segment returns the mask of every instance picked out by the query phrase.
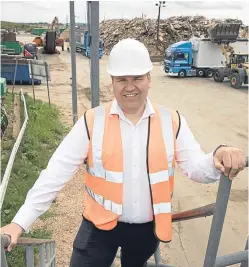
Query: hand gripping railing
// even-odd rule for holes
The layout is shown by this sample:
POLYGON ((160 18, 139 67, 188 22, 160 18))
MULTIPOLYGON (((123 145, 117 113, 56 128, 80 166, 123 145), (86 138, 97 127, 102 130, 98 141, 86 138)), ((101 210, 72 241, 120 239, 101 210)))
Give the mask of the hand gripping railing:
MULTIPOLYGON (((219 248, 220 239, 224 222, 226 211, 230 193, 232 181, 227 177, 222 174, 220 179, 216 202, 216 203, 195 209, 175 214, 172 215, 172 221, 175 222, 180 221, 209 216, 213 215, 213 218, 209 238, 205 258, 203 267, 224 267, 239 263, 241 263, 240 267, 248 267, 248 238, 244 251, 238 252, 231 254, 217 257, 218 248, 219 248)), ((145 266, 148 267, 176 267, 171 265, 165 264, 162 263, 162 259, 160 253, 160 249, 159 246, 154 255, 155 263, 151 262, 147 262, 145 266)), ((248 167, 248 156, 246 159, 246 167, 248 167)), ((117 255, 117 259, 121 256, 117 255)), ((115 266, 113 262, 112 267, 115 266)))
MULTIPOLYGON (((39 246, 39 261, 40 267, 55 267, 56 265, 56 249, 55 242, 54 240, 44 239, 37 239, 33 238, 21 237, 18 241, 17 246, 25 246, 26 248, 26 267, 32 267, 36 266, 35 263, 34 250, 34 246, 39 246)), ((1 244, 2 242, 1 251, 1 267, 8 267, 5 254, 4 249, 8 247, 10 243, 10 236, 3 234, 5 235, 1 235, 1 244)))
MULTIPOLYGON (((213 215, 212 223, 208 243, 203 267, 226 267, 237 263, 241 263, 241 267, 248 267, 248 238, 244 251, 218 257, 217 256, 223 225, 230 193, 232 181, 227 177, 222 174, 220 179, 216 203, 195 209, 171 215, 174 222, 209 216, 213 215)), ((51 240, 36 239, 30 238, 20 238, 17 245, 27 246, 26 251, 27 267, 34 267, 34 258, 32 245, 40 245, 40 267, 55 267, 55 242, 51 240)), ((163 264, 159 249, 154 253, 155 263, 147 262, 145 266, 150 267, 176 267, 168 264, 163 264)), ((7 247, 10 243, 10 238, 6 235, 2 235, 1 242, 2 240, 2 247, 7 247)), ((1 252, 1 267, 7 267, 4 250, 2 248, 1 252)), ((248 167, 248 156, 246 162, 246 167, 248 167)), ((116 258, 120 258, 118 254, 116 258)), ((112 267, 115 266, 113 262, 112 267)))
MULTIPOLYGON (((224 222, 226 212, 230 193, 232 181, 227 177, 222 174, 219 186, 216 203, 216 207, 214 213, 210 232, 207 249, 204 263, 203 267, 223 267, 232 265, 238 263, 242 263, 240 267, 244 267, 248 266, 248 238, 246 245, 245 250, 242 252, 235 253, 228 255, 217 257, 218 248, 219 248, 220 239, 224 222)), ((246 162, 246 167, 248 167, 248 156, 246 162)))

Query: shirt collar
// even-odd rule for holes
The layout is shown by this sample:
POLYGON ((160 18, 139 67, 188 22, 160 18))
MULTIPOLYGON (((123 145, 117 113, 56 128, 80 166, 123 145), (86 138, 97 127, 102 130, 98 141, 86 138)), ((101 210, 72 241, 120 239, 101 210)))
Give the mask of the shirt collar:
MULTIPOLYGON (((154 116, 156 114, 152 104, 148 97, 147 96, 146 102, 146 106, 143 115, 142 114, 142 119, 147 118, 150 116, 154 116)), ((124 114, 117 101, 116 98, 115 98, 111 106, 110 112, 110 116, 115 115, 119 115, 121 117, 125 117, 124 114)))

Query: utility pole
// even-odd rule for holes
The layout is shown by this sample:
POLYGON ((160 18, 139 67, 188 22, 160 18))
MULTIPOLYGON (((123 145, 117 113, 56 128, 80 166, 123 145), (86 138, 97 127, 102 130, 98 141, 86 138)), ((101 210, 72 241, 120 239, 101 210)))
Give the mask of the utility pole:
POLYGON ((91 71, 90 75, 91 79, 91 107, 93 108, 99 106, 100 102, 99 97, 99 48, 99 1, 88 1, 88 28, 90 28, 89 36, 90 38, 91 60, 91 71))
POLYGON ((159 27, 160 21, 161 7, 165 7, 165 1, 158 1, 160 2, 155 4, 157 7, 158 5, 158 15, 157 30, 157 42, 159 39, 159 27))
POLYGON ((70 1, 70 37, 71 55, 71 59, 72 79, 72 105, 73 117, 73 121, 74 125, 76 123, 78 119, 77 108, 77 97, 76 78, 76 47, 75 28, 75 18, 74 5, 74 1, 70 1))

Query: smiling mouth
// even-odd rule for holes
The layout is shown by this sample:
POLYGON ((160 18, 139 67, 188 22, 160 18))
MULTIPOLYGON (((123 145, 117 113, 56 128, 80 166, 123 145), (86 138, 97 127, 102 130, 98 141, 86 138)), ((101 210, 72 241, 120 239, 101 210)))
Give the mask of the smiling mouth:
POLYGON ((123 96, 128 97, 134 97, 138 95, 138 93, 134 93, 132 94, 126 94, 123 96))

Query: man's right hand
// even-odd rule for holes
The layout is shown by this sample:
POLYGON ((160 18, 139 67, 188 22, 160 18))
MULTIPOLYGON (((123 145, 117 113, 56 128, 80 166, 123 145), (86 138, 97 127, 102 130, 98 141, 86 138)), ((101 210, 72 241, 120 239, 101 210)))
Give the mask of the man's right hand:
POLYGON ((16 245, 19 238, 22 234, 23 232, 23 228, 17 224, 15 223, 11 223, 1 228, 0 229, 0 233, 3 234, 9 235, 11 238, 11 243, 6 250, 10 252, 16 245))

